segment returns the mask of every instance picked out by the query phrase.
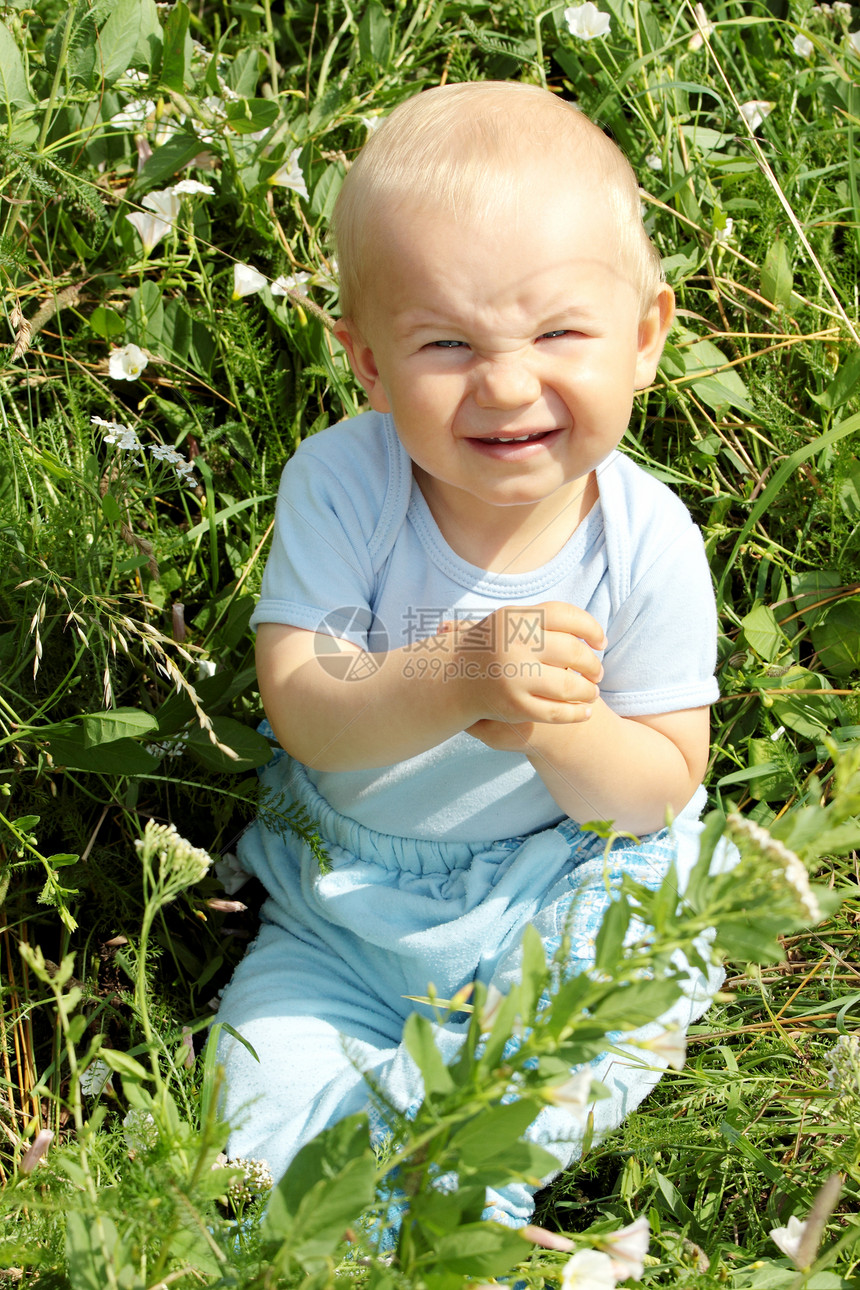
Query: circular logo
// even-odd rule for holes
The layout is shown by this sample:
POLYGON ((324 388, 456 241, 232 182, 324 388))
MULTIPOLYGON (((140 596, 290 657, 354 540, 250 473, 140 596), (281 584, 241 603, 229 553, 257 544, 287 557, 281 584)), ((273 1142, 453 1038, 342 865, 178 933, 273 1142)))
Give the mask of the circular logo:
POLYGON ((366 607, 344 606, 329 612, 316 629, 315 646, 315 658, 329 675, 339 680, 360 681, 374 675, 379 665, 373 653, 365 651, 384 652, 389 648, 388 636, 383 627, 366 607), (353 641, 357 636, 367 641, 366 649, 356 650, 353 641))

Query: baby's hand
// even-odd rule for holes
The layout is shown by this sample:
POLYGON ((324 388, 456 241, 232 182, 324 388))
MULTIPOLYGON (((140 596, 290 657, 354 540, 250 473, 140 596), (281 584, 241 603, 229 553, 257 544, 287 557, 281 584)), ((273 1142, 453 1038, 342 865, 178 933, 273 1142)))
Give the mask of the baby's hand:
POLYGON ((602 628, 590 614, 568 603, 554 601, 532 606, 506 606, 476 623, 445 624, 454 634, 455 682, 462 685, 466 711, 473 716, 466 729, 478 724, 473 733, 495 748, 523 742, 516 735, 488 729, 499 724, 541 723, 564 724, 587 720, 598 693, 597 684, 603 676, 602 664, 593 651, 605 648, 606 639, 602 628))

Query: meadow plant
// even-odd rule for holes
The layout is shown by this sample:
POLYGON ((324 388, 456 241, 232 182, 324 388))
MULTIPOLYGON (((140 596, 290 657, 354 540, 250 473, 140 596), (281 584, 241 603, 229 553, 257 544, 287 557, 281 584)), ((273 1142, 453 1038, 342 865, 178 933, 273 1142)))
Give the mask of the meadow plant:
POLYGON ((785 0, 672 5, 652 0, 379 3, 157 5, 151 0, 12 1, 0 10, 0 278, 6 333, 0 347, 0 859, 3 977, 0 1005, 0 1277, 79 1290, 197 1285, 456 1289, 502 1276, 528 1285, 831 1290, 856 1284, 860 1169, 856 860, 860 829, 860 519, 858 294, 860 275, 860 39, 854 7, 785 0), (569 979, 527 939, 522 982, 507 997, 437 1000, 406 1027, 427 1094, 413 1119, 374 1101, 391 1132, 384 1150, 370 1150, 365 1118, 345 1122, 305 1149, 279 1187, 265 1191, 264 1165, 224 1161, 214 1046, 201 1046, 216 997, 252 933, 260 892, 230 867, 234 840, 256 811, 322 853, 312 820, 257 793, 255 772, 272 754, 261 733, 248 620, 259 587, 280 468, 299 441, 362 406, 331 326, 339 305, 327 225, 345 171, 367 135, 402 98, 439 82, 486 78, 529 80, 574 101, 618 140, 639 174, 647 222, 680 310, 653 387, 639 396, 623 449, 680 493, 701 526, 718 590, 720 685, 708 782, 714 804, 701 863, 684 890, 620 888, 594 947, 598 971, 569 979), (639 1045, 640 1059, 672 1066, 657 1092, 605 1143, 593 1140, 588 1062, 662 1013, 678 992, 677 952, 730 959, 725 993, 685 1043, 671 1030, 639 1045), (545 1192, 536 1223, 518 1233, 479 1221, 485 1185, 545 1177, 551 1162, 522 1134, 543 1106, 565 1099, 582 1113, 582 1160, 545 1192), (462 1054, 446 1067, 433 1037, 450 1006, 466 1019, 462 1054), (743 852, 735 875, 709 871, 709 856, 724 831, 743 852), (396 1233, 387 1226, 392 1192, 408 1193, 411 1219, 396 1233))

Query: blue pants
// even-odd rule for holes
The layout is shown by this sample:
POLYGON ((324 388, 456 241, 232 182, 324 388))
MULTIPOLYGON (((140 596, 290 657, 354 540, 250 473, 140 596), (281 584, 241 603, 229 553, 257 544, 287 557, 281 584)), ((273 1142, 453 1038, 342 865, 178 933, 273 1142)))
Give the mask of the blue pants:
MULTIPOLYGON (((260 1058, 222 1031, 219 1050, 228 1081, 223 1112, 233 1127, 230 1155, 265 1159, 277 1180, 303 1145, 329 1125, 369 1105, 363 1071, 404 1113, 421 1102, 421 1076, 401 1042, 404 1020, 417 1006, 404 995, 426 996, 431 984, 442 999, 477 979, 504 992, 517 978, 522 933, 529 922, 537 928, 550 955, 556 950, 573 902, 571 971, 583 970, 593 961, 594 939, 608 902, 603 840, 570 822, 524 837, 481 844, 415 840, 377 833, 335 812, 312 786, 302 766, 283 755, 264 769, 263 780, 286 790, 286 800, 302 803, 317 824, 333 868, 324 876, 306 844, 255 825, 242 838, 239 854, 243 867, 261 880, 270 895, 262 910, 263 927, 224 994, 218 1017, 244 1036, 260 1058)), ((705 797, 702 789, 672 826, 638 843, 620 839, 612 850, 610 874, 617 880, 623 872, 652 887, 660 883, 674 858, 682 880, 697 858, 698 818, 705 797)), ((593 1105, 596 1139, 618 1125, 658 1081, 663 1069, 644 1065, 642 1051, 627 1063, 616 1055, 597 1060, 592 1073, 613 1091, 593 1105)), ((579 1154, 582 1126, 559 1108, 546 1108, 528 1132, 567 1165, 579 1154)), ((722 977, 716 969, 708 981, 692 973, 688 992, 661 1021, 639 1032, 643 1038, 673 1023, 685 1027, 705 1010, 722 977)), ((529 1221, 533 1193, 523 1185, 489 1196, 490 1216, 514 1226, 529 1221)), ((460 1044, 466 1024, 438 1026, 437 1042, 449 1062, 460 1044)))

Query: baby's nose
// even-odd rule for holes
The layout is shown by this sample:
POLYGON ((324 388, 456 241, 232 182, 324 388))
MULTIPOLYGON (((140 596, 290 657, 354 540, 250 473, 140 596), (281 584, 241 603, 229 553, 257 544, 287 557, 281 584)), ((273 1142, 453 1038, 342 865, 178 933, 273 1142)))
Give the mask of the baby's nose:
POLYGON ((514 409, 535 402, 541 393, 541 383, 529 363, 519 356, 510 356, 502 358, 489 359, 482 364, 476 375, 475 400, 481 408, 514 409))

